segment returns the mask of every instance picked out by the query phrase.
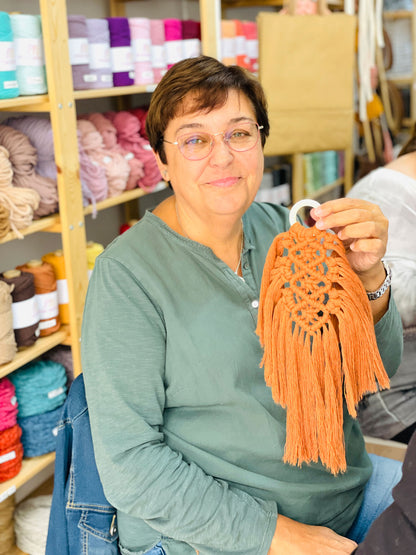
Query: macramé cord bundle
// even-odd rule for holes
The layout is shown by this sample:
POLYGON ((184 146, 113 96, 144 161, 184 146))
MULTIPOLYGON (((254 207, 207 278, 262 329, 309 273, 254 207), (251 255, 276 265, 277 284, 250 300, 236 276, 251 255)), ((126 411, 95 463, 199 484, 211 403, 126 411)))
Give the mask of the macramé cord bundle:
POLYGON ((287 423, 284 462, 296 465, 320 461, 335 475, 346 470, 345 447, 343 433, 343 393, 350 416, 356 417, 356 405, 364 394, 390 387, 377 346, 371 309, 364 287, 350 266, 342 243, 333 233, 305 227, 296 222, 288 231, 277 236, 269 249, 264 268, 261 287, 257 332, 264 351, 262 362, 266 383, 271 389, 274 401, 287 409, 287 423))

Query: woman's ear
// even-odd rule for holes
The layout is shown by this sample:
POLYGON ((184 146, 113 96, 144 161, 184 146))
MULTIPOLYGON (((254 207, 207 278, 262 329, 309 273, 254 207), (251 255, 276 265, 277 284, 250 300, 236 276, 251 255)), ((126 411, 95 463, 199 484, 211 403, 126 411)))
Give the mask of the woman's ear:
POLYGON ((155 156, 158 167, 164 181, 168 182, 169 180, 169 173, 167 169, 167 164, 163 163, 161 160, 159 153, 153 151, 155 156))

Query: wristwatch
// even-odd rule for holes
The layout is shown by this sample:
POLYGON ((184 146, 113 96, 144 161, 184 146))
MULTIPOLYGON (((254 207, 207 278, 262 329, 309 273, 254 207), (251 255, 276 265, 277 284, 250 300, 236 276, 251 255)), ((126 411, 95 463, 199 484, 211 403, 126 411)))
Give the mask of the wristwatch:
POLYGON ((368 299, 371 301, 380 298, 388 289, 391 285, 392 272, 390 267, 383 259, 382 261, 383 265, 386 272, 386 277, 380 288, 373 292, 367 292, 368 299))

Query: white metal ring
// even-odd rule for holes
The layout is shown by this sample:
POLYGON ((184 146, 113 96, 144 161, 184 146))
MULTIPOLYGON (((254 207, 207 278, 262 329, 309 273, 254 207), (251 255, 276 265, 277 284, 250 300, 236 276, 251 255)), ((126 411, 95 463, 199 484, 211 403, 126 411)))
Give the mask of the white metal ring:
POLYGON ((315 208, 321 205, 318 201, 311 199, 303 199, 294 204, 291 209, 289 215, 289 219, 290 225, 293 225, 297 220, 297 212, 303 207, 308 207, 315 208))

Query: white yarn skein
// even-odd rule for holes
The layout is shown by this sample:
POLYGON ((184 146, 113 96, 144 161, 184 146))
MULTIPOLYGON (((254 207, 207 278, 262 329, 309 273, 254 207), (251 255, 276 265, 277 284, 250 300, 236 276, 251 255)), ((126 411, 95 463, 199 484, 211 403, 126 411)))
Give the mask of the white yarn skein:
POLYGON ((45 555, 49 520, 52 501, 52 495, 42 495, 35 497, 26 499, 17 506, 14 513, 16 542, 17 547, 24 552, 33 555, 45 555))

